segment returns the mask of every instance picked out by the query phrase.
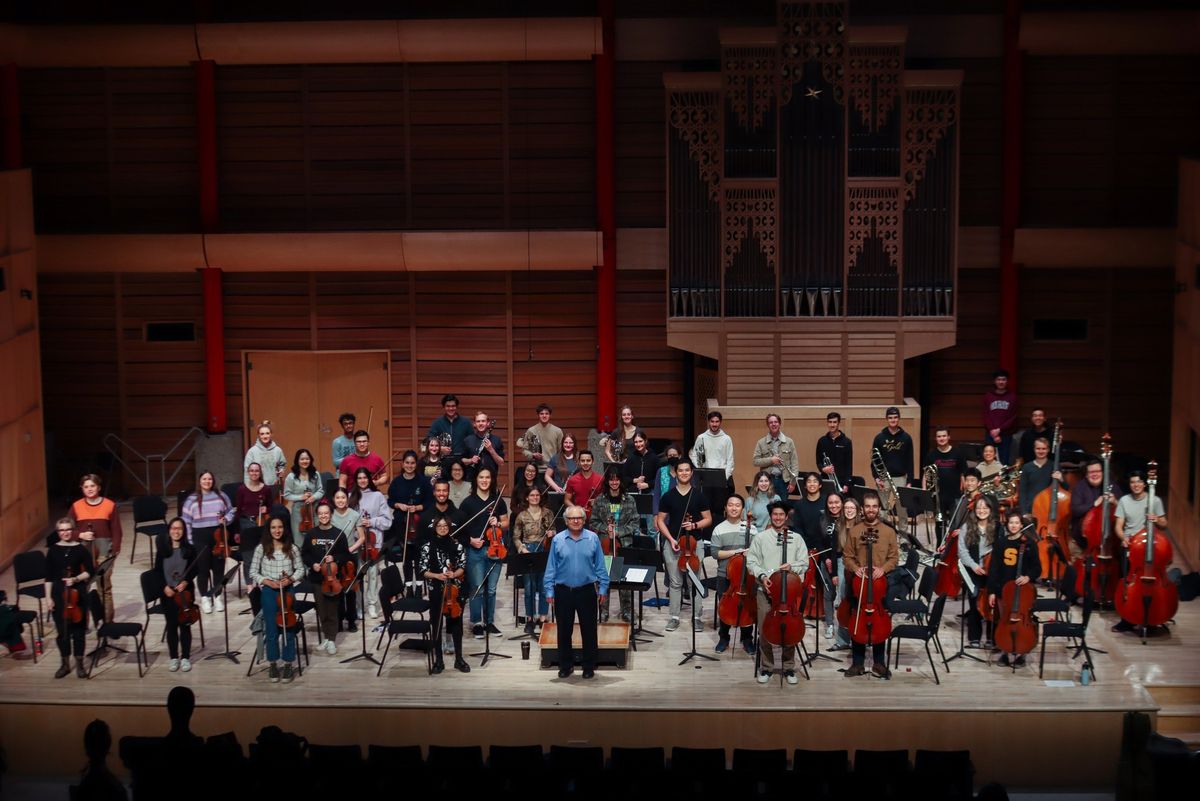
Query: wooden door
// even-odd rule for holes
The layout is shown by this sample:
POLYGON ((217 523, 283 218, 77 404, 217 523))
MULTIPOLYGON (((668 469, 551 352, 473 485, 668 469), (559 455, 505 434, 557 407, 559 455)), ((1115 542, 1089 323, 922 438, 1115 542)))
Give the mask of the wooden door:
POLYGON ((319 451, 314 450, 319 468, 332 471, 332 440, 341 433, 337 418, 346 411, 356 415, 358 428, 367 429, 369 420, 372 439, 372 449, 386 461, 391 453, 391 418, 389 355, 386 351, 367 351, 363 352, 325 352, 317 354, 317 367, 319 375, 315 394, 319 410, 319 451))
POLYGON ((258 423, 264 419, 271 420, 274 436, 290 462, 296 450, 303 447, 313 452, 319 470, 332 472, 331 441, 341 433, 336 418, 346 410, 356 414, 360 428, 365 428, 373 406, 374 412, 371 429, 374 450, 386 460, 391 453, 390 430, 390 377, 387 351, 254 351, 244 353, 247 407, 246 446, 254 440, 258 423))

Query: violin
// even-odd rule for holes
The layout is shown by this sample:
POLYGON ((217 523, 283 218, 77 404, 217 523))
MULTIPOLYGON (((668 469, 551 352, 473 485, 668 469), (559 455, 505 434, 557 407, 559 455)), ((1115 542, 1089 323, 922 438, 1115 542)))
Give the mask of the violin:
POLYGON ((1129 539, 1129 568, 1123 584, 1113 598, 1116 609, 1122 619, 1140 628, 1144 640, 1148 627, 1163 625, 1173 618, 1178 609, 1178 590, 1175 584, 1166 578, 1166 570, 1173 558, 1173 549, 1169 540, 1148 516, 1154 514, 1157 478, 1157 461, 1150 461, 1147 472, 1147 519, 1145 527, 1129 539))
POLYGON ((618 547, 616 539, 616 522, 615 518, 610 518, 607 527, 607 537, 601 540, 601 546, 602 552, 606 555, 615 555, 618 547))
POLYGON ((1084 597, 1085 587, 1090 586, 1093 596, 1102 603, 1111 603, 1120 583, 1119 565, 1112 552, 1112 540, 1115 536, 1115 505, 1111 499, 1112 491, 1110 480, 1111 437, 1107 432, 1101 439, 1101 458, 1103 465, 1103 476, 1101 485, 1103 498, 1100 506, 1088 510, 1081 522, 1081 529, 1087 545, 1085 556, 1075 560, 1073 564, 1076 576, 1074 597, 1084 597))
MULTIPOLYGON (((63 593, 63 608, 62 612, 64 621, 70 624, 77 624, 83 622, 83 611, 80 605, 80 593, 74 584, 67 586, 64 582, 63 593)), ((65 578, 73 578, 75 574, 73 568, 68 568, 65 578)))
POLYGON ((195 603, 194 593, 191 589, 189 584, 189 588, 175 592, 173 599, 178 608, 177 616, 178 622, 182 625, 191 625, 200 621, 200 609, 195 603))
MULTIPOLYGON (((1039 538, 1038 551, 1042 569, 1042 577, 1059 579, 1066 566, 1052 558, 1050 547, 1051 540, 1057 541, 1064 556, 1069 553, 1070 523, 1070 493, 1057 481, 1052 479, 1050 486, 1040 492, 1033 500, 1032 513, 1038 522, 1037 534, 1039 538)), ((1063 422, 1059 418, 1056 422, 1053 440, 1053 455, 1052 472, 1060 471, 1060 461, 1063 422)))
POLYGON ((375 535, 370 526, 370 514, 364 511, 361 517, 366 532, 366 536, 362 550, 364 557, 367 561, 373 561, 379 557, 380 552, 380 548, 375 545, 375 535))
MULTIPOLYGON (((1006 583, 997 604, 997 619, 994 632, 994 641, 1001 650, 1020 655, 1029 653, 1036 646, 1038 638, 1038 626, 1033 614, 1033 606, 1037 599, 1037 589, 1032 581, 1017 586, 1015 579, 1006 583)), ((1017 561, 1017 576, 1023 575, 1023 565, 1028 549, 1029 537, 1022 534, 1017 561)))
POLYGON ((353 560, 348 560, 339 566, 336 561, 322 562, 321 568, 322 582, 322 593, 328 596, 340 595, 348 585, 352 584, 357 574, 356 568, 353 560))
POLYGON ((679 546, 678 569, 683 573, 689 568, 696 572, 700 567, 700 560, 697 553, 698 545, 697 537, 689 533, 684 533, 683 525, 693 522, 692 516, 685 512, 677 541, 679 546))
POLYGON ((499 560, 503 560, 507 558, 507 548, 504 542, 504 531, 502 527, 498 525, 490 525, 485 528, 484 537, 487 543, 487 554, 488 558, 499 560))
MULTIPOLYGON (((225 520, 227 509, 223 502, 222 506, 221 521, 218 527, 213 531, 213 544, 211 553, 214 558, 223 559, 229 555, 230 551, 228 543, 228 535, 227 526, 225 520)), ((263 525, 260 521, 258 525, 263 525)))
MULTIPOLYGON (((718 610, 718 615, 722 623, 731 627, 753 626, 757 618, 757 600, 754 590, 757 583, 748 566, 745 553, 734 554, 726 564, 726 574, 728 585, 722 595, 718 610)), ((745 524, 745 537, 744 548, 748 549, 750 543, 749 516, 745 524)))
POLYGON ((790 533, 786 530, 776 533, 781 541, 781 567, 768 577, 765 589, 770 608, 765 615, 761 627, 760 635, 771 645, 786 648, 794 647, 802 640, 805 630, 802 608, 804 599, 803 583, 800 577, 790 569, 784 570, 783 566, 786 562, 790 533))
POLYGON ((280 628, 285 629, 289 629, 297 625, 298 619, 294 609, 294 597, 292 593, 285 593, 284 588, 281 582, 278 587, 279 597, 279 602, 276 617, 276 625, 280 628))
MULTIPOLYGON (((463 607, 460 598, 460 588, 454 581, 449 579, 443 582, 443 595, 441 607, 442 616, 452 619, 460 618, 463 613, 463 607)), ((453 573, 457 569, 452 563, 449 567, 449 572, 453 573)))
POLYGON ((848 630, 854 643, 866 645, 873 645, 887 640, 892 628, 890 615, 883 605, 887 589, 887 579, 886 574, 874 579, 873 546, 879 539, 878 529, 867 526, 861 539, 862 544, 866 545, 866 562, 862 576, 854 575, 849 593, 839 608, 838 613, 839 624, 848 630))
POLYGON ((314 520, 311 502, 301 502, 300 519, 299 527, 302 532, 306 532, 310 530, 314 527, 314 520))

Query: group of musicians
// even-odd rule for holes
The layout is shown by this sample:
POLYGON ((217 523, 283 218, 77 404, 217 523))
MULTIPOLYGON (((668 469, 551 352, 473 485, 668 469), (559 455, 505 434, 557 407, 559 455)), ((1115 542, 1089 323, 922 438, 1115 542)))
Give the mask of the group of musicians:
MULTIPOLYGON (((938 428, 919 477, 938 517, 937 544, 921 545, 898 491, 916 481, 912 437, 899 426, 899 409, 887 408, 884 427, 872 442, 872 488, 852 473, 853 448, 835 411, 814 450, 818 470, 801 473, 799 452, 776 413, 766 416, 766 433, 755 445, 753 461, 759 470, 745 498, 733 492, 733 444, 715 410, 688 453, 673 445, 659 458, 626 406, 614 431, 589 433, 587 450, 553 423, 549 404, 538 405, 537 420, 516 443, 526 460, 511 494, 496 484, 507 453, 487 414, 461 417, 456 396, 447 395, 420 448, 385 458, 371 449, 370 433, 348 412, 338 419, 343 432, 331 446, 337 486, 327 486, 312 452, 301 447, 289 462, 265 421, 246 454, 241 484, 219 488, 212 472, 204 471, 160 539, 149 582, 164 612, 171 671, 190 671, 190 625, 202 615, 223 611, 225 558, 240 560, 263 625, 263 644, 271 681, 292 681, 296 629, 287 616, 295 586, 307 579, 315 599, 318 650, 335 655, 337 634, 389 616, 398 597, 419 592, 428 598, 434 634, 434 673, 443 672, 442 652, 454 652, 456 670, 470 671, 461 651, 466 616, 475 638, 501 633, 495 624, 495 598, 506 547, 520 554, 550 552, 544 573, 525 575, 525 632, 536 636, 553 606, 559 624, 560 676, 570 675, 574 661, 569 632, 577 616, 583 641, 583 676, 595 675, 598 623, 609 618, 606 555, 631 546, 640 534, 658 540, 668 587, 668 632, 679 628, 689 558, 695 548, 717 558, 719 592, 749 583, 753 590, 738 593, 738 605, 753 606, 753 614, 722 615, 715 650, 724 652, 736 627, 742 648, 756 655, 757 681, 767 683, 774 672, 796 685, 796 612, 818 619, 832 650, 851 650, 847 677, 864 675, 869 647, 873 676, 890 678, 885 656, 890 599, 910 594, 921 555, 941 568, 954 555, 964 591, 986 600, 968 605, 965 622, 972 647, 986 643, 1000 653, 999 664, 1021 666, 1025 655, 996 643, 993 626, 1009 596, 1006 586, 1026 587, 1090 553, 1081 522, 1096 507, 1112 512, 1113 542, 1128 546, 1135 531, 1166 525, 1160 498, 1151 505, 1144 472, 1130 473, 1128 496, 1110 488, 1106 461, 1090 460, 1069 500, 1069 535, 1047 556, 1033 511, 1039 493, 1066 493, 1064 475, 1041 409, 1019 444, 1033 459, 1009 468, 999 458, 1002 442, 985 443, 982 462, 970 467, 946 428, 938 428), (724 485, 698 487, 697 467, 725 471, 724 485), (651 495, 653 515, 639 514, 634 494, 651 495), (547 504, 551 491, 564 493, 557 512, 547 504)), ((104 621, 113 619, 111 568, 123 540, 116 504, 102 496, 99 477, 86 475, 81 497, 51 535, 46 594, 58 628, 59 678, 68 675, 73 653, 80 676, 86 615, 77 615, 81 585, 88 611, 104 621)), ((691 626, 703 630, 703 600, 692 595, 691 626)), ((619 595, 621 619, 634 619, 631 593, 619 595)), ((1146 620, 1123 619, 1114 630, 1131 630, 1146 620)))

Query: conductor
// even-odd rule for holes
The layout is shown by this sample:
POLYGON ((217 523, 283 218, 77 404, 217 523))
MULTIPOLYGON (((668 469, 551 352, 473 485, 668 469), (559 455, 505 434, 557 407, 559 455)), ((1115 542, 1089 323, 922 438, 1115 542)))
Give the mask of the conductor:
POLYGON ((559 678, 569 677, 573 673, 574 656, 572 641, 575 618, 578 614, 583 651, 581 659, 584 679, 593 679, 598 655, 598 636, 597 632, 598 598, 607 595, 609 582, 604 556, 597 534, 584 528, 585 510, 582 506, 570 505, 563 514, 568 528, 552 537, 543 586, 547 600, 555 609, 558 636, 559 678))

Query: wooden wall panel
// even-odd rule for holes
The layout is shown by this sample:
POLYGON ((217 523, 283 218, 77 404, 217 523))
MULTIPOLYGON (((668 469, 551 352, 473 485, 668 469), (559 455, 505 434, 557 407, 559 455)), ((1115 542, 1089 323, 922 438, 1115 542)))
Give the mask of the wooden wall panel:
POLYGON ((1025 59, 1025 89, 1022 192, 1022 224, 1037 226, 1171 226, 1174 222, 1178 156, 1200 149, 1200 57, 1193 55, 1151 55, 1145 56, 1032 56, 1025 59))
MULTIPOLYGON (((1116 451, 1167 462, 1171 362, 1171 270, 1142 268, 1125 270, 1087 270, 1073 269, 1022 271, 1020 285, 1020 324, 1018 392, 1020 427, 1027 425, 1029 412, 1036 406, 1044 406, 1051 417, 1064 417, 1065 437, 1094 453, 1102 433, 1111 432, 1116 451), (1086 319, 1089 340, 1077 344, 1034 341, 1033 322, 1037 319, 1086 319)), ((995 314, 998 270, 962 270, 960 276, 958 344, 928 356, 925 360, 929 397, 922 398, 918 371, 910 371, 906 394, 916 397, 926 409, 927 436, 936 425, 949 425, 956 440, 981 441, 981 404, 998 357, 995 314)))
POLYGON ((615 112, 615 141, 617 225, 623 227, 666 227, 666 147, 664 139, 665 113, 663 73, 680 71, 684 65, 677 61, 636 62, 619 60, 616 65, 615 112))
MULTIPOLYGON (((682 353, 667 346, 665 293, 666 289, 666 272, 646 270, 623 270, 617 275, 617 406, 628 404, 633 407, 638 425, 642 426, 652 438, 681 439, 684 413, 682 353)), ((616 410, 612 410, 614 425, 617 419, 616 410)))

